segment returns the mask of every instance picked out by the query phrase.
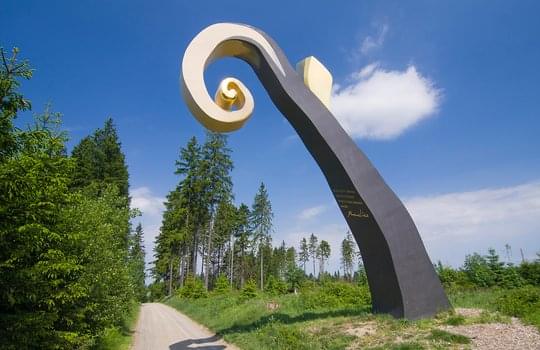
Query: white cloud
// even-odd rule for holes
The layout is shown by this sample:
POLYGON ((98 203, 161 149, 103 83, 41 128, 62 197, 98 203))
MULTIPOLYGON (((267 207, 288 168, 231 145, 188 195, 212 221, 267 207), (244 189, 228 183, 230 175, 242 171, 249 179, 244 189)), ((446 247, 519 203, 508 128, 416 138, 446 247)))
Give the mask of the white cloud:
MULTIPOLYGON (((130 191, 131 201, 131 206, 142 211, 142 215, 136 218, 134 221, 136 223, 140 222, 142 224, 144 235, 144 243, 145 247, 147 268, 149 268, 150 262, 153 261, 153 251, 156 237, 158 236, 162 218, 162 214, 164 210, 164 206, 165 198, 154 194, 152 192, 148 187, 139 187, 130 191)), ((150 278, 147 278, 147 282, 149 282, 150 278)))
POLYGON ((301 220, 308 220, 316 217, 321 214, 326 210, 326 206, 322 205, 321 205, 319 206, 318 206, 307 208, 303 210, 299 213, 298 218, 301 220))
POLYGON ((132 190, 130 194, 132 199, 131 201, 132 207, 140 209, 144 214, 153 215, 161 214, 164 209, 164 204, 165 198, 153 195, 151 190, 147 187, 139 187, 132 190))
MULTIPOLYGON (((435 262, 439 260, 457 267, 462 265, 466 255, 475 252, 486 254, 488 248, 494 247, 503 261, 507 259, 504 246, 508 243, 512 247, 511 262, 517 263, 521 261, 521 248, 525 259, 535 259, 540 247, 540 180, 511 187, 482 189, 478 190, 407 198, 404 202, 415 222, 431 259, 435 262)), ((303 236, 307 238, 313 233, 321 240, 329 241, 332 252, 326 270, 332 272, 340 269, 341 243, 349 229, 336 204, 326 207, 324 217, 315 217, 311 220, 302 220, 298 216, 296 221, 288 221, 283 230, 278 230, 274 242, 278 244, 283 240, 288 244, 297 248, 303 236)), ((313 272, 311 260, 307 265, 307 273, 313 272)))
MULTIPOLYGON (((540 250, 540 182, 532 182, 517 186, 464 192, 451 193, 433 196, 415 197, 404 201, 413 218, 432 257, 457 265, 461 264, 465 255, 474 251, 485 250, 490 247, 502 248, 506 242, 517 248, 524 248, 527 257, 533 257, 535 252, 540 250)), ((520 260, 516 253, 513 260, 520 260)))
POLYGON ((438 108, 441 97, 441 91, 434 86, 433 82, 419 73, 415 66, 409 66, 405 71, 382 69, 378 63, 372 63, 350 76, 351 82, 345 86, 336 85, 333 90, 332 103, 332 111, 342 126, 354 138, 387 139, 395 138, 406 130, 420 121, 434 115, 438 108))
POLYGON ((510 235, 517 234, 523 228, 527 229, 531 224, 540 231, 540 181, 513 187, 494 189, 489 189, 467 192, 445 194, 436 196, 416 197, 407 200, 406 204, 418 225, 424 233, 426 239, 445 239, 483 234, 489 235, 498 232, 510 235))
POLYGON ((383 24, 379 29, 377 34, 375 37, 371 36, 367 36, 363 41, 360 50, 361 53, 365 55, 374 50, 381 47, 383 45, 389 28, 387 24, 383 24))

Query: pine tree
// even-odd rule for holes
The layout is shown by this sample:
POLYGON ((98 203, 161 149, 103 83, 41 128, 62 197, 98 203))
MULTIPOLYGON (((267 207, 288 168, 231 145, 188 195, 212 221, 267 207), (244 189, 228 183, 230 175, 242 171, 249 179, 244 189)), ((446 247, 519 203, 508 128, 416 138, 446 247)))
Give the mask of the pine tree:
POLYGON ((242 203, 239 207, 237 212, 236 219, 235 232, 236 244, 240 252, 240 289, 243 289, 246 279, 246 255, 251 243, 252 239, 252 232, 250 229, 249 222, 250 212, 249 208, 246 204, 242 203))
POLYGON ((112 184, 117 187, 120 195, 126 198, 129 196, 129 187, 128 172, 125 157, 121 150, 121 145, 112 119, 108 117, 102 129, 98 129, 90 136, 83 138, 79 144, 73 148, 72 157, 76 158, 76 167, 74 174, 72 185, 75 188, 87 188, 91 185, 94 192, 99 195, 106 184, 112 184))
POLYGON ((185 225, 190 232, 190 252, 191 262, 190 271, 194 277, 197 272, 197 260, 199 248, 201 241, 200 235, 207 219, 207 207, 203 192, 204 185, 203 174, 201 167, 202 159, 202 151, 195 137, 191 137, 185 148, 180 149, 180 156, 176 163, 176 167, 175 174, 182 176, 176 191, 176 196, 178 203, 176 207, 185 209, 185 225))
POLYGON ((326 240, 321 240, 318 250, 318 254, 317 254, 320 260, 320 264, 319 275, 321 278, 324 273, 325 267, 325 263, 328 259, 330 256, 331 252, 331 248, 329 244, 326 240))
POLYGON ((32 70, 27 60, 19 61, 17 57, 19 50, 18 48, 13 48, 11 57, 6 57, 6 52, 0 47, 0 120, 0 162, 4 160, 15 152, 17 147, 17 140, 14 132, 13 121, 16 118, 19 111, 31 110, 31 105, 30 101, 24 98, 18 91, 20 84, 18 79, 24 79, 29 80, 32 76, 32 70))
POLYGON ((211 259, 214 248, 212 245, 214 232, 215 218, 217 206, 220 202, 228 202, 232 196, 232 182, 230 174, 233 168, 233 164, 230 155, 231 150, 227 146, 227 137, 223 134, 208 132, 206 141, 203 147, 202 152, 201 170, 203 178, 203 191, 208 208, 210 221, 208 226, 207 235, 207 240, 205 248, 206 254, 204 257, 205 261, 205 269, 204 280, 205 288, 208 290, 211 259))
POLYGON ((313 275, 315 278, 316 274, 316 263, 318 247, 318 238, 313 234, 311 234, 309 240, 308 248, 309 256, 311 257, 313 264, 313 275))
POLYGON ((352 235, 348 230, 346 237, 342 242, 341 252, 342 254, 342 264, 344 272, 344 277, 352 281, 353 268, 355 252, 355 245, 352 235))
POLYGON ((145 260, 144 241, 143 243, 144 236, 142 226, 139 222, 131 238, 130 251, 130 258, 132 274, 132 277, 135 284, 135 293, 137 297, 140 301, 144 301, 146 291, 145 282, 146 273, 145 272, 145 260))
POLYGON ((305 237, 301 240, 300 244, 299 255, 299 260, 302 264, 303 266, 304 274, 306 274, 306 264, 309 260, 309 250, 307 241, 305 237))
POLYGON ((262 291, 264 287, 264 247, 271 243, 271 238, 270 233, 272 229, 272 224, 273 214, 271 204, 264 184, 262 182, 254 199, 254 204, 253 202, 250 218, 250 224, 254 235, 255 245, 258 249, 260 261, 260 285, 262 291))

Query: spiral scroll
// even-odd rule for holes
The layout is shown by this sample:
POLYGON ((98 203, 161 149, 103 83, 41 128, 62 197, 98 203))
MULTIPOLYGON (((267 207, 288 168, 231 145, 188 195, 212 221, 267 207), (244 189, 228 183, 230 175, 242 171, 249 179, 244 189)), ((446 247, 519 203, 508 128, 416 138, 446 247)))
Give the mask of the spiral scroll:
POLYGON ((388 186, 368 159, 335 119, 322 98, 307 87, 302 76, 296 73, 277 44, 264 32, 246 25, 226 23, 220 23, 208 27, 199 33, 187 47, 182 63, 181 85, 184 97, 191 112, 207 129, 220 132, 227 132, 239 129, 253 113, 254 103, 251 93, 238 79, 226 78, 220 85, 213 101, 207 90, 204 81, 204 70, 214 60, 228 56, 239 58, 247 62, 258 76, 273 102, 295 129, 306 147, 320 167, 361 251, 371 293, 374 311, 412 319, 433 315, 450 307, 448 300, 426 252, 414 222, 400 200, 388 186))

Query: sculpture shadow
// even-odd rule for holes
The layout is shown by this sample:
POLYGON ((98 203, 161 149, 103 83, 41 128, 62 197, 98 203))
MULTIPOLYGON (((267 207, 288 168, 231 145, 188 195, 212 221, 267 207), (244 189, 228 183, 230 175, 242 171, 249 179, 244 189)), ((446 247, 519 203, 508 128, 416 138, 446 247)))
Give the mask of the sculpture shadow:
POLYGON ((250 332, 263 327, 270 323, 277 322, 283 324, 289 324, 333 317, 348 316, 361 316, 368 315, 371 310, 370 306, 363 308, 354 308, 317 312, 315 311, 307 312, 294 316, 284 313, 277 312, 265 316, 253 322, 246 324, 236 324, 228 328, 219 331, 218 334, 223 335, 235 333, 243 333, 250 332))
POLYGON ((225 349, 225 345, 211 344, 211 343, 215 342, 221 339, 221 337, 217 335, 211 337, 194 339, 189 339, 182 341, 176 343, 169 346, 169 350, 188 350, 193 349, 214 350, 221 350, 225 349), (197 347, 191 347, 191 345, 195 345, 196 343, 197 347))

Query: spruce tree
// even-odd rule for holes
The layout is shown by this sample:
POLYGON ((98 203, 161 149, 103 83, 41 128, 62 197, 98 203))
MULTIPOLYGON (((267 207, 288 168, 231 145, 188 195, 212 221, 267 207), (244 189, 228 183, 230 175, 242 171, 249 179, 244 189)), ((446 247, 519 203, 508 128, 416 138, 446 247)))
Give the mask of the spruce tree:
POLYGON ((264 247, 271 243, 271 235, 273 214, 271 205, 265 185, 262 182, 253 202, 250 218, 250 223, 254 236, 255 245, 258 249, 260 261, 260 285, 262 291, 264 287, 264 247))
POLYGON ((317 276, 316 275, 316 263, 318 247, 318 238, 313 234, 311 234, 309 240, 308 248, 309 256, 311 257, 313 264, 313 277, 317 276))
POLYGON ((232 196, 232 182, 230 172, 232 171, 233 165, 230 155, 231 150, 227 146, 227 136, 223 134, 208 132, 205 144, 202 149, 202 153, 201 170, 203 182, 203 192, 207 206, 209 221, 206 244, 204 248, 207 253, 203 256, 205 265, 204 282, 206 290, 208 289, 209 281, 211 257, 214 252, 213 241, 216 210, 219 203, 229 201, 232 196))
POLYGON ((306 274, 306 264, 309 260, 309 249, 307 241, 305 237, 301 240, 300 244, 299 255, 299 260, 302 264, 303 266, 304 274, 306 274))
POLYGON ((242 203, 237 210, 235 230, 235 234, 236 244, 240 252, 240 289, 243 289, 246 279, 246 254, 252 240, 252 232, 250 228, 249 222, 250 212, 249 208, 246 204, 242 203))
POLYGON ((350 280, 352 280, 353 269, 355 252, 355 245, 354 240, 350 232, 348 230, 346 237, 342 242, 341 250, 342 256, 342 264, 344 272, 344 277, 350 280))
POLYGON ((82 139, 79 144, 75 146, 72 152, 72 157, 76 159, 76 167, 73 178, 72 185, 75 188, 87 188, 91 186, 93 191, 98 195, 107 184, 115 185, 120 195, 126 198, 129 196, 129 187, 128 172, 124 154, 122 152, 120 142, 112 119, 108 117, 102 129, 96 129, 93 134, 82 139))
POLYGON ((144 236, 143 232, 142 225, 139 223, 131 237, 130 248, 130 256, 131 270, 132 276, 135 286, 135 295, 140 301, 144 301, 145 296, 146 292, 145 281, 146 274, 145 271, 145 261, 144 240, 144 236))
POLYGON ((328 259, 330 256, 331 252, 331 248, 329 244, 326 240, 321 240, 321 241, 318 248, 318 252, 317 254, 320 260, 320 263, 319 276, 321 276, 324 274, 325 264, 328 259))

